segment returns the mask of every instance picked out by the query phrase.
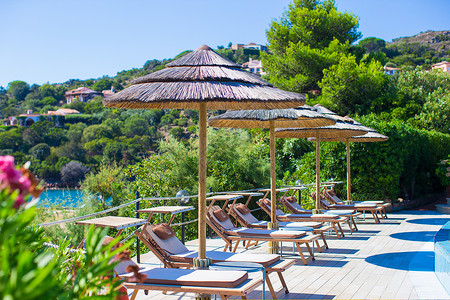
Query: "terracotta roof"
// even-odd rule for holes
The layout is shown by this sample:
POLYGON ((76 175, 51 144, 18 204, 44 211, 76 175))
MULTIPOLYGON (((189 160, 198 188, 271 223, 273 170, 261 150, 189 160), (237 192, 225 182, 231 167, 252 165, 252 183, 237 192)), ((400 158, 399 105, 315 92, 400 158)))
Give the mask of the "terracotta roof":
POLYGON ((384 69, 387 70, 399 70, 399 68, 391 67, 386 67, 385 65, 384 69))
POLYGON ((41 114, 21 114, 18 116, 23 117, 32 117, 41 116, 41 114))
POLYGON ((73 90, 70 90, 65 93, 65 95, 72 95, 87 94, 91 94, 96 93, 94 94, 98 94, 100 93, 96 91, 85 87, 81 87, 73 90))
POLYGON ((432 65, 431 67, 443 65, 450 64, 449 62, 445 61, 441 62, 440 62, 432 65))
POLYGON ((79 114, 80 112, 74 109, 61 108, 56 111, 48 111, 46 115, 60 115, 75 114, 79 114))
POLYGON ((62 108, 58 109, 56 112, 67 114, 79 114, 80 112, 74 109, 62 108))

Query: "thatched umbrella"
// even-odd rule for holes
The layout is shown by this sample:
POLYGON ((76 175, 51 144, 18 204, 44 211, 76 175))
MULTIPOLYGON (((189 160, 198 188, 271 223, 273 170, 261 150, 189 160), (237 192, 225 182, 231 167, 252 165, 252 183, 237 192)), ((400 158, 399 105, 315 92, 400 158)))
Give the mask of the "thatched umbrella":
POLYGON ((319 112, 332 117, 336 120, 336 124, 334 125, 316 128, 294 128, 278 129, 274 132, 276 137, 289 138, 305 138, 316 137, 316 208, 315 213, 321 213, 319 196, 320 180, 320 141, 325 138, 348 137, 356 136, 365 134, 366 132, 357 126, 351 123, 343 117, 341 117, 320 105, 315 105, 314 109, 319 112))
MULTIPOLYGON (((209 120, 209 125, 215 127, 250 128, 269 128, 270 136, 270 155, 271 177, 271 203, 272 207, 271 214, 271 221, 268 225, 268 229, 278 229, 278 223, 276 217, 276 190, 275 157, 275 137, 274 132, 275 128, 303 127, 307 128, 325 126, 337 123, 333 118, 316 112, 306 105, 293 109, 251 110, 232 110, 218 116, 211 117, 209 120)), ((278 244, 273 242, 269 244, 269 253, 278 253, 278 244)))
POLYGON ((305 103, 305 97, 300 94, 279 90, 257 76, 241 70, 240 66, 222 57, 205 45, 192 52, 166 65, 165 69, 144 76, 133 81, 130 86, 111 97, 103 99, 103 104, 108 107, 161 109, 165 108, 180 109, 199 109, 199 115, 199 212, 199 256, 196 262, 197 266, 208 266, 210 261, 206 256, 206 143, 207 109, 271 109, 296 107, 305 103))
MULTIPOLYGON (((349 137, 343 138, 338 137, 330 138, 322 138, 321 141, 346 142, 347 173, 347 201, 351 204, 351 179, 350 156, 350 142, 373 142, 386 141, 389 137, 376 132, 376 130, 369 127, 363 125, 347 116, 344 118, 353 123, 353 124, 366 131, 367 133, 363 135, 349 137)), ((315 138, 311 138, 308 140, 315 140, 315 138)))

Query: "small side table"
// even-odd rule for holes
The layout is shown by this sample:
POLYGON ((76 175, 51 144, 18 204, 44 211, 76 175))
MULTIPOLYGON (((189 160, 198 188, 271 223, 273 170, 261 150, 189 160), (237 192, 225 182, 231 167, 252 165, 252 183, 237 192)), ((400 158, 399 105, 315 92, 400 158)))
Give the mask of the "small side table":
MULTIPOLYGON (((300 226, 293 225, 289 226, 284 226, 282 227, 280 226, 279 230, 288 231, 310 231, 313 235, 314 233, 314 228, 312 227, 300 226)), ((280 255, 282 255, 282 242, 280 242, 280 255)), ((314 241, 312 244, 312 252, 314 256, 314 241)), ((293 243, 292 250, 293 248, 293 253, 295 253, 295 243, 293 243)))
POLYGON ((262 271, 263 281, 263 286, 262 299, 265 299, 265 267, 262 265, 258 263, 250 262, 237 262, 226 261, 222 262, 212 263, 209 267, 210 270, 219 270, 240 271, 253 272, 262 271))
MULTIPOLYGON (((115 237, 118 237, 122 233, 125 228, 147 224, 147 220, 143 219, 125 217, 111 216, 106 216, 103 217, 91 219, 80 221, 78 221, 74 224, 79 225, 93 225, 96 227, 108 227, 113 229, 117 229, 118 231, 115 237)), ((79 248, 84 244, 84 238, 80 243, 78 247, 79 248)))
POLYGON ((356 227, 356 223, 354 222, 353 215, 355 212, 355 210, 341 210, 335 209, 337 210, 328 210, 324 212, 326 214, 342 216, 349 216, 350 218, 350 225, 351 223, 350 230, 350 234, 354 233, 353 232, 353 226, 355 227, 355 231, 359 229, 356 227))

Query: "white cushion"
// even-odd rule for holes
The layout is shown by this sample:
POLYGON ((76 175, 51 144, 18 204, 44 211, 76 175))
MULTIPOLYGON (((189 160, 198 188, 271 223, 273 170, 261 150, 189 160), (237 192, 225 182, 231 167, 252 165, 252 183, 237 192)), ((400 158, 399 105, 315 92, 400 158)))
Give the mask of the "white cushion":
POLYGON ((224 228, 222 229, 228 230, 232 230, 236 228, 234 224, 233 224, 229 218, 222 222, 217 219, 212 212, 208 215, 210 216, 219 224, 224 228))
POLYGON ((150 235, 161 248, 167 251, 168 254, 174 254, 183 253, 189 251, 181 242, 176 236, 173 237, 166 240, 161 239, 152 231, 153 225, 149 225, 148 227, 147 225, 147 231, 150 235))
POLYGON ((233 211, 237 214, 248 223, 250 224, 255 223, 260 221, 254 217, 251 213, 245 214, 245 215, 241 213, 238 209, 234 208, 233 207, 233 211))

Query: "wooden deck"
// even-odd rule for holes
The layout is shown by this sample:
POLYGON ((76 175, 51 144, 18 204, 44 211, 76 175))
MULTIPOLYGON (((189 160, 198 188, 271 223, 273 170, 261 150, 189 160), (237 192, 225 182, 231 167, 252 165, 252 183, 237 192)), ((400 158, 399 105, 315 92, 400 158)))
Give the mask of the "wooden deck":
MULTIPOLYGON (((396 213, 389 213, 389 219, 381 220, 381 224, 375 224, 371 218, 358 223, 359 231, 352 233, 346 232, 346 237, 340 240, 332 237, 328 238, 329 249, 322 253, 316 252, 316 260, 305 266, 300 262, 285 272, 286 281, 290 290, 289 294, 278 293, 278 299, 450 299, 448 295, 436 277, 433 270, 434 266, 433 239, 434 235, 442 225, 450 220, 450 215, 445 215, 430 211, 403 211, 396 213)), ((193 298, 192 294, 164 294, 152 291, 146 296, 141 290, 136 299, 168 299, 193 298)), ((207 250, 222 250, 224 244, 222 240, 215 238, 207 240, 207 250)), ((142 262, 159 266, 159 261, 150 253, 142 256, 142 262)), ((292 245, 283 243, 283 256, 287 258, 300 258, 292 254, 292 245)), ((259 247, 247 250, 253 253, 267 253, 267 243, 263 243, 259 247)), ((262 287, 249 294, 249 299, 262 299, 262 287)), ((280 282, 274 277, 273 281, 276 291, 281 288, 280 282)), ((188 247, 196 248, 196 241, 190 241, 188 247)), ((266 299, 270 299, 270 293, 266 291, 266 299)), ((256 273, 251 276, 262 276, 256 273)), ((245 250, 241 247, 238 252, 245 250)))

